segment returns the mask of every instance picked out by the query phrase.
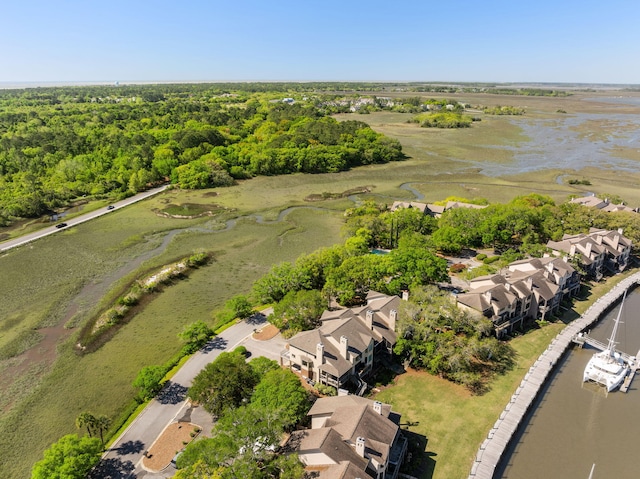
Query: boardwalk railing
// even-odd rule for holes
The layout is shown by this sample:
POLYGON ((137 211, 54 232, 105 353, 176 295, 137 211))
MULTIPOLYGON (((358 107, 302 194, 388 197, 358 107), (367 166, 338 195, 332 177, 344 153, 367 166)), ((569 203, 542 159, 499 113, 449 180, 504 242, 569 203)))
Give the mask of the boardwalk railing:
POLYGON ((629 288, 640 283, 640 273, 636 273, 620 282, 607 293, 595 301, 580 318, 572 322, 552 340, 548 347, 539 357, 526 374, 478 450, 468 478, 473 479, 492 479, 503 454, 538 394, 542 386, 557 362, 565 352, 571 343, 574 336, 588 328, 600 318, 629 288))

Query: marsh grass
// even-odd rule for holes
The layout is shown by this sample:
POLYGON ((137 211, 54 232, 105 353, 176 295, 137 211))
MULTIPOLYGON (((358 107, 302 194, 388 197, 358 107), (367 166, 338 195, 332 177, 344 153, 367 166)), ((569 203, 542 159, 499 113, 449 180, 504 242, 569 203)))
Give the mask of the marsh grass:
MULTIPOLYGON (((19 383, 25 390, 21 398, 0 420, 0 468, 7 477, 27 477, 32 464, 41 458, 42 451, 64 434, 76 432, 74 420, 81 411, 88 410, 114 418, 120 417, 135 393, 131 383, 143 366, 164 363, 183 347, 177 336, 184 326, 200 319, 212 324, 211 314, 235 294, 247 293, 254 279, 265 273, 274 262, 293 260, 301 254, 326 245, 334 244, 340 238, 341 214, 313 209, 292 211, 282 223, 260 224, 250 221, 239 223, 232 230, 216 233, 190 232, 175 236, 164 252, 143 263, 140 268, 148 271, 202 249, 213 250, 214 260, 210 265, 193 271, 187 278, 164 290, 96 352, 79 357, 73 350, 73 340, 60 346, 59 357, 50 373, 34 384, 19 383)), ((112 253, 84 252, 75 240, 73 245, 63 245, 65 238, 59 237, 59 248, 75 248, 77 256, 95 258, 81 270, 80 265, 69 267, 69 274, 80 274, 89 281, 99 280, 100 275, 108 275, 115 268, 107 268, 112 253)), ((79 239, 91 230, 97 241, 100 235, 107 234, 114 245, 133 235, 129 227, 119 232, 110 231, 104 224, 72 236, 79 239)), ((43 310, 33 299, 20 304, 26 312, 30 305, 36 312, 43 310)), ((123 291, 121 283, 115 295, 111 285, 107 297, 112 301, 123 291)), ((56 288, 54 284, 45 291, 38 291, 38 298, 46 298, 56 288)), ((127 250, 122 250, 117 265, 127 260, 127 250)), ((17 260, 19 254, 1 257, 0 261, 17 260)), ((21 326, 30 315, 25 312, 15 328, 21 326)), ((125 283, 135 277, 133 273, 120 281, 125 283)), ((157 227, 150 221, 149 229, 157 227)), ((51 281, 55 281, 52 268, 51 281)))
POLYGON ((23 352, 26 351, 35 345, 44 337, 42 333, 34 330, 24 330, 19 333, 16 336, 12 341, 3 345, 0 349, 0 360, 8 359, 17 356, 23 352))

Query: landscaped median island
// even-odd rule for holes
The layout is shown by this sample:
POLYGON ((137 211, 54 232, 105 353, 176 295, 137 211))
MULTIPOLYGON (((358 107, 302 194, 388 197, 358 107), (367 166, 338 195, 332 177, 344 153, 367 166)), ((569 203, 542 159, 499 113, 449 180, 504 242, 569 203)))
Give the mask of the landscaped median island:
POLYGON ((189 443, 197 437, 201 430, 201 426, 187 422, 176 421, 168 425, 159 437, 146 452, 142 462, 144 468, 152 472, 158 472, 169 466, 171 462, 179 452, 183 450, 189 443))

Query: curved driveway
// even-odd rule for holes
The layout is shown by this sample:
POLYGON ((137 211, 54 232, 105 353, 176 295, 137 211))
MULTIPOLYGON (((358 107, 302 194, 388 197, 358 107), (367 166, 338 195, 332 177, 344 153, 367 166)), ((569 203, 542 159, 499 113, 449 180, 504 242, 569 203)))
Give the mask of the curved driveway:
POLYGON ((171 466, 158 473, 147 472, 142 466, 143 455, 169 424, 179 419, 193 422, 203 427, 205 432, 209 433, 212 427, 211 416, 198 407, 192 407, 186 399, 186 393, 194 377, 209 363, 219 356, 221 352, 231 350, 242 343, 253 356, 264 356, 277 360, 285 344, 278 336, 272 340, 259 342, 249 339, 253 332, 266 324, 266 317, 260 313, 229 328, 209 342, 205 347, 190 358, 165 386, 156 398, 150 402, 144 410, 104 454, 100 463, 89 476, 94 479, 126 479, 135 478, 156 479, 172 477, 176 470, 171 466))
POLYGON ((151 189, 120 201, 113 203, 114 209, 101 208, 85 214, 81 215, 69 220, 63 220, 68 225, 64 228, 58 228, 54 225, 45 228, 36 232, 30 233, 11 240, 0 243, 0 252, 5 251, 55 233, 68 228, 85 222, 147 198, 157 194, 165 190, 168 185, 164 185, 160 187, 151 189))

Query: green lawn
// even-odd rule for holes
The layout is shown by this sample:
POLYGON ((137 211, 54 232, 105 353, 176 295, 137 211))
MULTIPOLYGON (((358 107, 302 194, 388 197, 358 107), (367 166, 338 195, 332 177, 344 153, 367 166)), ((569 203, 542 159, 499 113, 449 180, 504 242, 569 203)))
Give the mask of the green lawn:
POLYGON ((561 323, 549 325, 514 339, 511 343, 517 353, 517 365, 511 372, 494 380, 489 392, 481 396, 474 396, 462 387, 426 373, 411 371, 398 377, 395 384, 377 394, 376 399, 392 405, 394 409, 402 414, 402 423, 419 423, 409 427, 411 431, 427 438, 427 444, 423 459, 426 466, 423 471, 411 473, 422 479, 462 479, 467 477, 479 445, 490 429, 527 371, 551 340, 565 326, 561 323))

